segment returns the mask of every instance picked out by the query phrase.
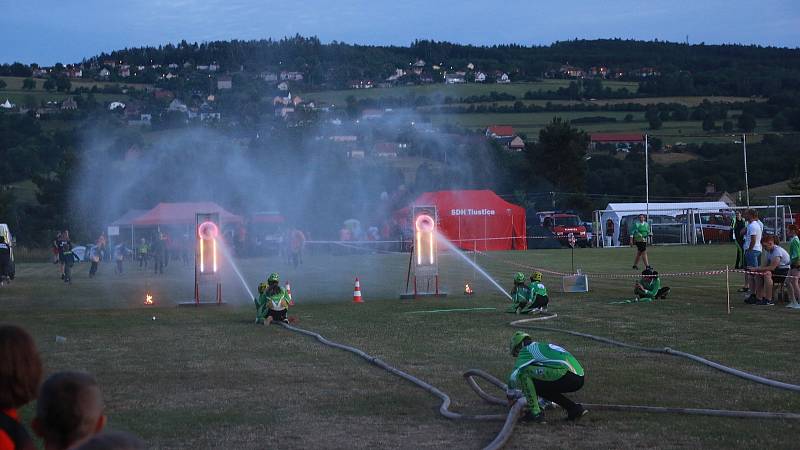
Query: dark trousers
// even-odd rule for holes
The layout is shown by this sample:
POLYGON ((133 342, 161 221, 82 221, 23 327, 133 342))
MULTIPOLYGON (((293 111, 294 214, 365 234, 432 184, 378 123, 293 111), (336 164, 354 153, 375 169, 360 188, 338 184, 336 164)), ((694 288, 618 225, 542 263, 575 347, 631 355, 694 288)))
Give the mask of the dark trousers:
POLYGON ((64 267, 64 281, 67 282, 71 282, 71 275, 72 267, 74 263, 71 256, 65 260, 64 267))
POLYGON ((157 254, 154 258, 154 273, 157 274, 163 274, 164 268, 164 258, 158 255, 157 254))
POLYGON ((118 259, 116 262, 116 273, 121 274, 123 273, 123 260, 118 259))
POLYGON ((544 381, 535 379, 533 380, 537 395, 557 404, 569 412, 573 411, 577 405, 573 402, 563 395, 563 393, 574 392, 582 388, 584 381, 584 377, 569 372, 563 377, 553 381, 544 381))
POLYGON ((547 296, 543 296, 536 294, 533 303, 532 308, 546 308, 549 302, 549 297, 547 296))
POLYGON ((97 272, 99 263, 95 261, 93 261, 92 260, 90 269, 89 274, 90 277, 94 277, 97 272))
POLYGON ((745 269, 744 250, 742 246, 743 244, 736 242, 737 249, 736 262, 735 268, 738 269, 745 269))

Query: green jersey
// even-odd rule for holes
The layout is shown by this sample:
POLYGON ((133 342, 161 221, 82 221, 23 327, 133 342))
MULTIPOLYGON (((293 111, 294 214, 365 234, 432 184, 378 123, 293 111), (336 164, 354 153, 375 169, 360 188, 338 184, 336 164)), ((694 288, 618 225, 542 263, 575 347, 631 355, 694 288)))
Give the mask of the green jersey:
POLYGON ((644 277, 639 281, 640 285, 644 288, 644 297, 655 298, 656 295, 661 288, 661 283, 659 277, 655 277, 651 279, 644 277))
POLYGON ((645 241, 650 234, 650 225, 646 222, 637 222, 632 225, 630 233, 633 237, 634 242, 641 242, 645 241))
POLYGON ((290 300, 286 292, 282 287, 279 292, 271 296, 266 293, 266 291, 260 294, 259 297, 254 299, 254 302, 257 309, 257 318, 262 319, 266 317, 269 310, 273 310, 280 311, 288 308, 290 300))
POLYGON ((524 304, 528 302, 530 298, 531 292, 527 286, 523 285, 515 285, 511 292, 512 296, 512 303, 517 304, 524 304))
POLYGON ((794 236, 790 242, 790 259, 792 265, 796 265, 800 264, 800 239, 798 236, 794 236))
POLYGON ((552 381, 563 377, 568 371, 579 376, 584 376, 584 370, 576 358, 564 349, 554 344, 534 342, 529 345, 522 348, 515 362, 514 369, 509 377, 509 387, 517 389, 518 379, 521 371, 532 372, 532 375, 537 379, 545 381, 552 381))
POLYGON ((530 285, 531 296, 533 297, 537 295, 540 296, 548 296, 548 293, 547 289, 543 283, 538 281, 533 281, 530 285))

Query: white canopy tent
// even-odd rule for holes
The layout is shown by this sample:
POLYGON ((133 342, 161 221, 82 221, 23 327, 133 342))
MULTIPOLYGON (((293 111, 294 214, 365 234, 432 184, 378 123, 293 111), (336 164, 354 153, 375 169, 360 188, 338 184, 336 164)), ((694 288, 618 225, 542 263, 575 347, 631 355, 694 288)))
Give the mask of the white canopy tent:
POLYGON ((620 224, 624 216, 638 216, 639 214, 652 215, 664 215, 674 217, 684 214, 694 213, 730 211, 730 207, 726 203, 719 201, 712 202, 686 202, 664 203, 609 203, 605 210, 595 211, 595 217, 599 226, 596 234, 600 240, 605 236, 606 230, 606 224, 609 219, 614 223, 614 233, 612 241, 612 246, 620 246, 620 224))

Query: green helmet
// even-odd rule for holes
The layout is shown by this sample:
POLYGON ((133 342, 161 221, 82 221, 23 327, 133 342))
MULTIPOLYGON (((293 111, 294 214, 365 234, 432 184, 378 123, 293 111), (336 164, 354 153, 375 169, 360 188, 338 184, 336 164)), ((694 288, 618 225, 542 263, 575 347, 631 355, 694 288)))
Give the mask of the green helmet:
POLYGON ((267 281, 271 283, 272 282, 280 282, 280 279, 278 273, 271 273, 268 277, 267 281))
POLYGON ((519 272, 517 272, 514 276, 514 282, 517 283, 524 283, 525 281, 525 276, 523 273, 519 272))
POLYGON ((538 272, 534 272, 531 276, 531 281, 536 281, 541 282, 543 277, 542 273, 537 271, 538 272))
POLYGON ((258 292, 259 294, 263 294, 267 289, 267 283, 261 282, 258 286, 258 292))
POLYGON ((510 345, 509 349, 512 356, 517 356, 518 351, 516 352, 518 346, 523 342, 525 338, 530 338, 530 335, 524 332, 520 331, 516 331, 512 336, 510 341, 510 345))

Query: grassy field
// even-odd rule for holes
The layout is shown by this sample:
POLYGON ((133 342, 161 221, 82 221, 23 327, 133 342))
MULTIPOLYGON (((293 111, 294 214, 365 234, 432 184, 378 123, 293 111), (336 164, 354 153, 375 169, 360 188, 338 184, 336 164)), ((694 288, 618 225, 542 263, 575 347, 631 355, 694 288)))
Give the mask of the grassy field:
MULTIPOLYGON (((544 80, 539 82, 526 82, 503 84, 489 84, 473 83, 446 85, 441 83, 410 86, 402 86, 389 88, 356 89, 313 92, 306 93, 300 95, 305 99, 331 103, 341 106, 345 104, 347 97, 352 96, 357 99, 366 98, 395 97, 405 98, 410 95, 419 96, 464 97, 476 95, 487 95, 493 92, 512 94, 521 100, 527 91, 554 91, 562 87, 567 87, 571 80, 544 80)), ((603 85, 615 89, 625 88, 635 93, 638 89, 638 82, 605 81, 603 85)))
MULTIPOLYGON (((575 105, 579 104, 598 105, 612 105, 625 104, 652 105, 662 103, 671 103, 684 105, 688 107, 696 107, 706 100, 713 103, 729 103, 753 101, 762 102, 768 100, 764 98, 755 99, 748 97, 712 96, 684 96, 680 97, 645 97, 626 99, 603 99, 583 102, 575 100, 530 100, 518 99, 525 105, 531 105, 544 106, 549 103, 555 105, 575 105)), ((513 106, 516 101, 497 101, 495 102, 481 102, 471 103, 476 106, 481 105, 513 106)), ((418 111, 428 111, 439 106, 426 106, 417 108, 418 111)), ((470 104, 453 104, 451 105, 469 106, 470 104)), ((602 111, 598 111, 597 114, 602 114, 602 111)))
MULTIPOLYGON (((66 97, 74 94, 54 91, 50 92, 43 89, 44 79, 33 79, 36 84, 36 88, 31 90, 22 90, 23 77, 0 77, 7 85, 4 89, 0 90, 0 102, 8 100, 19 105, 24 105, 27 98, 32 97, 38 103, 45 101, 63 101, 66 97)), ((91 80, 71 80, 71 87, 73 90, 79 88, 89 88, 96 86, 100 89, 106 86, 111 85, 127 86, 131 88, 140 89, 145 89, 151 85, 141 84, 131 84, 102 82, 91 80)), ((125 100, 129 96, 122 94, 110 94, 98 93, 94 95, 96 100, 100 102, 107 102, 119 100, 125 100)))
MULTIPOLYGON (((252 325, 253 311, 243 287, 233 277, 226 277, 223 288, 229 307, 175 308, 174 303, 192 296, 192 271, 174 261, 160 278, 130 266, 124 276, 113 276, 110 265, 101 266, 99 278, 87 279, 86 265, 78 265, 74 283, 67 287, 58 279, 54 264, 19 264, 17 281, 0 290, 0 318, 24 326, 34 334, 48 370, 85 370, 96 374, 106 397, 111 428, 133 431, 155 448, 479 448, 491 441, 501 424, 452 422, 437 415, 438 402, 428 394, 356 358, 280 328, 252 325), (141 305, 147 288, 155 294, 156 307, 141 305)), ((452 293, 447 299, 400 301, 396 296, 404 287, 407 255, 311 255, 299 269, 292 269, 273 259, 246 259, 238 262, 250 285, 274 269, 290 280, 298 305, 291 311, 301 326, 362 349, 447 391, 454 401, 454 411, 498 413, 504 409, 483 404, 463 383, 460 374, 468 368, 481 368, 504 378, 513 362, 506 352, 512 316, 501 312, 507 305, 504 297, 452 255, 441 256, 442 282, 452 293), (439 314, 406 314, 415 310, 495 306, 498 311, 439 314), (366 304, 351 304, 353 277, 360 276, 366 304), (476 295, 468 298, 459 294, 466 280, 476 288, 476 295)), ((557 319, 546 322, 547 326, 589 332, 639 344, 670 347, 692 352, 734 367, 792 383, 800 378, 796 357, 798 313, 782 307, 747 307, 734 295, 732 315, 726 313, 725 276, 663 278, 673 290, 668 300, 647 304, 613 305, 608 302, 630 298, 631 281, 592 277, 588 294, 560 294, 558 278, 546 277, 557 319)), ((630 351, 554 332, 534 332, 536 338, 561 344, 578 357, 588 370, 586 387, 571 396, 581 402, 784 411, 800 411, 800 396, 737 379, 680 359, 630 351)), ((526 448, 546 442, 549 448, 796 448, 797 422, 601 412, 595 411, 577 426, 560 423, 558 412, 550 412, 550 424, 518 426, 508 448, 526 448)), ((726 246, 660 247, 650 249, 651 263, 661 272, 711 269, 733 261, 733 247, 726 246)), ((505 285, 520 265, 543 265, 556 270, 569 270, 571 252, 564 250, 497 252, 476 260, 505 285)), ((630 274, 631 249, 577 249, 574 262, 585 271, 630 274)), ((742 281, 735 275, 731 280, 733 289, 742 281)), ((32 407, 27 406, 23 415, 29 420, 32 407)))
MULTIPOLYGON (((148 84, 134 83, 107 82, 85 79, 70 79, 72 89, 81 88, 91 88, 96 85, 100 89, 109 86, 118 86, 125 87, 125 86, 136 89, 145 89, 152 86, 148 84)), ((0 76, 0 80, 6 81, 7 86, 4 90, 22 90, 23 82, 26 78, 22 77, 14 77, 0 76)), ((40 78, 32 78, 36 85, 35 90, 44 90, 43 84, 47 80, 40 78)))
MULTIPOLYGON (((474 130, 481 130, 491 125, 512 125, 516 133, 523 133, 530 139, 535 139, 542 128, 552 121, 553 117, 560 117, 566 120, 571 120, 583 117, 600 116, 617 118, 616 122, 592 124, 574 124, 574 126, 590 133, 608 133, 647 132, 650 124, 644 120, 644 112, 578 112, 570 111, 568 112, 516 113, 433 114, 429 116, 435 125, 451 124, 474 130), (625 122, 624 117, 628 114, 632 114, 634 118, 633 122, 625 122)), ((703 130, 701 121, 666 121, 659 130, 653 130, 648 133, 652 136, 660 138, 664 144, 671 144, 676 142, 691 143, 713 142, 718 143, 732 142, 735 138, 728 135, 723 135, 718 131, 710 133, 703 130)), ((762 119, 757 121, 757 132, 770 130, 769 120, 762 119)), ((760 136, 754 138, 753 142, 760 140, 760 136)))

